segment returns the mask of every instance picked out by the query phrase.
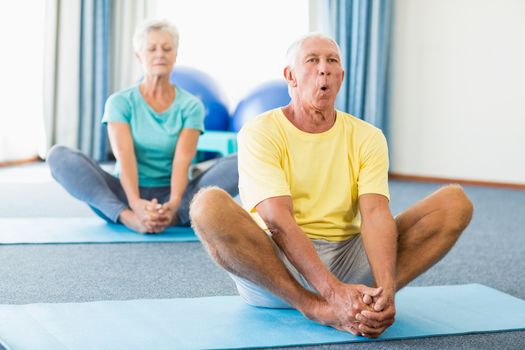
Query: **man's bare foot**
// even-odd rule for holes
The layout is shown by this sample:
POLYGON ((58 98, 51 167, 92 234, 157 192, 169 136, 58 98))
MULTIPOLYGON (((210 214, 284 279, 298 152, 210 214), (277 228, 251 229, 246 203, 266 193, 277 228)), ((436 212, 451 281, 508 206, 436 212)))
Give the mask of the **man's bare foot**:
POLYGON ((119 217, 119 221, 121 222, 127 227, 134 231, 141 233, 146 233, 149 231, 147 226, 141 222, 141 221, 137 216, 132 210, 126 208, 120 213, 119 217))

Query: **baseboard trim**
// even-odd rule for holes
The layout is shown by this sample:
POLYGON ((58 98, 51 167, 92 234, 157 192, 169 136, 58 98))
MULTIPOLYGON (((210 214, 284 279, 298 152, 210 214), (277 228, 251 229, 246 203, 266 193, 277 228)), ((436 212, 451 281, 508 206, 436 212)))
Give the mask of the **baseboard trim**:
POLYGON ((6 161, 0 162, 0 167, 5 167, 21 165, 29 163, 38 162, 43 160, 40 157, 36 156, 30 158, 17 160, 6 161))
MULTIPOLYGON (((395 180, 400 180, 420 182, 451 183, 455 183, 463 185, 479 186, 488 187, 507 188, 521 190, 525 190, 525 184, 496 182, 488 181, 482 181, 465 179, 451 178, 435 177, 411 175, 395 173, 389 173, 389 178, 395 180)), ((18 160, 0 162, 0 167, 7 167, 42 161, 41 157, 35 156, 30 158, 18 160)))
POLYGON ((395 180, 402 180, 420 182, 450 183, 454 183, 464 185, 490 187, 505 188, 521 190, 525 190, 525 184, 509 183, 494 182, 488 181, 483 181, 464 179, 451 178, 433 177, 410 175, 394 173, 389 173, 389 178, 395 180))

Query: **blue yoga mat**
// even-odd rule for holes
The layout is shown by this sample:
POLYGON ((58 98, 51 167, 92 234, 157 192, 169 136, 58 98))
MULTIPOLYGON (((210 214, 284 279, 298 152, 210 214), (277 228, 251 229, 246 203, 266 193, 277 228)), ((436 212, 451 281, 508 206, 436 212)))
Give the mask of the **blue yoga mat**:
MULTIPOLYGON (((11 305, 0 305, 0 343, 9 350, 39 349, 43 350, 132 349, 220 349, 265 347, 375 341, 336 330, 308 320, 295 310, 255 308, 246 304, 237 296, 218 297, 119 301, 105 301, 81 303, 11 305)), ((396 297, 397 309, 396 322, 377 340, 388 340, 525 329, 525 301, 479 284, 468 285, 404 288, 396 297)))
POLYGON ((143 234, 137 233, 127 228, 123 225, 112 224, 108 224, 99 218, 0 218, 0 244, 43 244, 50 243, 54 244, 71 243, 114 243, 137 242, 180 242, 199 241, 190 227, 172 227, 160 234, 143 234))

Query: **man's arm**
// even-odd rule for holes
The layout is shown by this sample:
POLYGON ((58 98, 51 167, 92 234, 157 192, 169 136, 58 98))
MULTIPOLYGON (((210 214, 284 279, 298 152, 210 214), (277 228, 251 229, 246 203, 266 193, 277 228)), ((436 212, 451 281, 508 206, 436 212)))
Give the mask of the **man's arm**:
POLYGON ((309 239, 295 221, 293 214, 292 199, 288 196, 280 196, 266 199, 256 206, 257 211, 267 225, 275 242, 283 251, 294 266, 320 294, 325 301, 323 306, 315 316, 319 322, 348 330, 355 334, 362 334, 363 332, 357 330, 355 316, 362 311, 367 309, 367 305, 362 301, 365 294, 379 296, 381 289, 375 289, 362 285, 350 285, 342 283, 330 272, 322 262, 309 239))
POLYGON ((363 311, 361 316, 357 316, 358 319, 365 320, 376 327, 372 330, 363 325, 361 326, 367 333, 374 332, 378 335, 391 325, 394 321, 395 310, 394 297, 396 289, 395 282, 397 247, 397 230, 396 225, 389 208, 388 200, 385 196, 377 194, 364 194, 359 197, 359 208, 361 216, 361 233, 365 249, 376 283, 377 287, 382 287, 383 291, 379 297, 374 300, 374 310, 377 312, 367 311, 363 311))

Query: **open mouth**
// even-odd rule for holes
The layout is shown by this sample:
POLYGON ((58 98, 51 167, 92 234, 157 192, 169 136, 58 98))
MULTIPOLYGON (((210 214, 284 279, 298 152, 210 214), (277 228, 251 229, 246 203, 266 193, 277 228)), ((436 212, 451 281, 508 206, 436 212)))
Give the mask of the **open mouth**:
POLYGON ((327 86, 321 86, 320 90, 321 89, 324 93, 325 92, 329 89, 328 88, 327 86))

